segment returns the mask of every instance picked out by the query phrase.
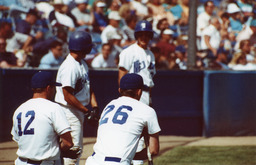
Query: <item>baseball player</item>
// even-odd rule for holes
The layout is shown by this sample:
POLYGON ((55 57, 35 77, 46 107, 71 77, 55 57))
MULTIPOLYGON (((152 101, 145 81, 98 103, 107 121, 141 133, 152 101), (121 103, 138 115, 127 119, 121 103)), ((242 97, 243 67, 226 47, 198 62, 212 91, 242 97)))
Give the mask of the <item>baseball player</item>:
MULTIPOLYGON (((134 34, 137 41, 137 42, 133 44, 127 48, 122 51, 119 56, 119 82, 121 81, 120 80, 125 74, 130 73, 135 73, 141 75, 144 81, 144 86, 142 94, 140 101, 148 105, 152 104, 151 103, 150 92, 151 94, 151 89, 154 85, 153 78, 156 72, 155 65, 155 58, 153 53, 148 49, 148 45, 150 41, 153 37, 153 32, 151 23, 147 21, 143 20, 137 23, 135 27, 135 32, 134 34)), ((142 138, 139 145, 138 150, 139 151, 143 149, 144 143, 144 139, 142 138)), ((143 164, 143 163, 142 159, 141 161, 133 161, 133 164, 139 165, 143 164)))
POLYGON ((33 97, 18 107, 14 113, 13 118, 13 125, 11 133, 14 141, 18 142, 18 149, 17 153, 18 157, 15 161, 15 165, 40 164, 45 164, 49 165, 61 163, 60 158, 60 150, 65 151, 69 150, 73 145, 71 134, 71 130, 70 126, 62 109, 59 105, 49 100, 53 99, 55 92, 55 86, 60 86, 61 84, 55 82, 55 78, 51 72, 43 71, 37 73, 32 77, 31 81, 31 85, 33 92, 33 97), (60 136, 61 141, 62 142, 58 141, 60 136))
MULTIPOLYGON (((97 102, 94 93, 90 88, 90 82, 88 74, 88 67, 84 60, 86 54, 90 53, 93 45, 92 40, 90 34, 84 31, 76 31, 72 33, 69 39, 69 47, 70 53, 61 65, 58 71, 57 76, 57 82, 62 83, 62 87, 58 87, 56 90, 56 94, 55 101, 61 104, 72 129, 71 135, 72 135, 74 146, 73 148, 83 148, 83 130, 84 116, 89 116, 90 119, 96 119, 97 121, 98 109, 97 102), (85 107, 91 102, 92 112, 85 107)), ((64 158, 64 164, 75 164, 79 165, 79 158, 76 159, 64 158)))
POLYGON ((119 91, 121 95, 119 98, 113 100, 106 106, 101 115, 97 134, 97 138, 96 142, 94 146, 94 152, 86 161, 86 165, 115 165, 119 164, 126 165, 130 165, 133 158, 141 160, 147 159, 147 150, 143 149, 140 153, 136 154, 136 150, 141 136, 144 128, 147 128, 149 136, 149 143, 150 153, 153 155, 157 155, 159 151, 159 135, 160 129, 156 113, 154 109, 143 103, 139 101, 142 93, 143 84, 143 80, 141 76, 133 73, 129 73, 122 77, 120 82, 120 86, 119 91))

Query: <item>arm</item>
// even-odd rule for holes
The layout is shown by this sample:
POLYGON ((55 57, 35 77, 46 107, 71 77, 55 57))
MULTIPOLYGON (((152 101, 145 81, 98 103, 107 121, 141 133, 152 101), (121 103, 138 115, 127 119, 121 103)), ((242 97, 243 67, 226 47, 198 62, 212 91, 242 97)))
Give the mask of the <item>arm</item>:
POLYGON ((218 55, 217 54, 217 50, 212 47, 210 43, 210 36, 206 35, 205 34, 204 39, 206 44, 209 49, 213 52, 214 56, 218 55))
POLYGON ((73 144, 71 134, 70 132, 67 132, 61 135, 60 136, 61 139, 60 146, 61 151, 66 151, 70 149, 72 146, 73 148, 73 144))
MULTIPOLYGON (((155 134, 149 135, 149 151, 152 157, 157 155, 159 152, 159 133, 157 133, 155 134)), ((147 152, 147 148, 144 148, 142 151, 135 154, 134 160, 144 160, 148 159, 147 152)))
POLYGON ((66 87, 62 88, 64 96, 65 101, 69 104, 77 109, 82 112, 85 113, 89 110, 88 109, 82 105, 80 101, 73 95, 74 91, 74 89, 70 87, 66 87))
POLYGON ((96 102, 96 97, 93 91, 91 89, 90 93, 91 91, 91 97, 90 101, 91 103, 91 107, 98 107, 97 100, 96 102))
POLYGON ((119 67, 119 72, 118 79, 118 83, 120 86, 120 81, 123 76, 129 72, 124 68, 123 67, 119 67))

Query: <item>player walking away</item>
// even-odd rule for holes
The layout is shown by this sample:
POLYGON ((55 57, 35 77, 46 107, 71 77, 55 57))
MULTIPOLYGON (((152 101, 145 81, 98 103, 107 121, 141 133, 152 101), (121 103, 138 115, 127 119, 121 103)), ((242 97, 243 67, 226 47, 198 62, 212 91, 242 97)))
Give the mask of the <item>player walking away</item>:
MULTIPOLYGON (((98 115, 98 108, 96 100, 94 93, 90 88, 90 82, 88 74, 88 67, 84 60, 86 54, 90 53, 93 45, 92 40, 90 34, 84 31, 77 31, 72 33, 69 39, 69 47, 70 53, 61 65, 58 71, 57 76, 57 81, 62 83, 62 87, 57 89, 55 101, 59 103, 63 106, 64 111, 69 122, 72 130, 71 134, 73 139, 74 147, 72 148, 83 148, 83 131, 84 115, 89 116, 90 119, 97 119, 98 115), (86 107, 90 102, 93 109, 92 112, 86 108, 86 107)), ((75 164, 79 165, 80 158, 74 159, 68 158, 64 158, 64 165, 70 164, 74 165, 75 164)))
POLYGON ((160 129, 155 110, 147 105, 139 101, 142 94, 143 80, 141 76, 137 74, 131 73, 127 73, 120 81, 120 86, 119 90, 121 97, 113 100, 106 106, 101 115, 97 134, 97 138, 96 142, 94 146, 94 153, 86 160, 86 165, 108 165, 115 164, 130 165, 133 158, 141 160, 147 159, 147 150, 143 149, 141 152, 136 154, 136 150, 141 136, 144 128, 147 128, 149 136, 149 146, 150 152, 153 156, 158 154, 159 150, 159 135, 160 129))
MULTIPOLYGON (((153 37, 153 32, 151 23, 147 21, 143 20, 137 23, 135 27, 135 32, 134 34, 137 41, 137 42, 125 49, 120 53, 119 60, 119 82, 121 81, 120 80, 125 74, 130 73, 135 73, 141 75, 144 81, 144 86, 142 94, 140 101, 148 105, 151 105, 151 89, 154 85, 153 78, 156 72, 155 65, 155 58, 153 53, 148 49, 148 45, 150 41, 153 37)), ((142 150, 144 145, 144 142, 143 137, 138 147, 138 148, 137 152, 142 150)), ((142 159, 141 161, 133 161, 133 164, 139 165, 143 164, 143 163, 142 159)))
POLYGON ((55 78, 51 72, 44 71, 36 73, 31 80, 31 85, 33 92, 33 97, 18 107, 14 113, 13 118, 13 125, 11 133, 13 137, 13 140, 17 142, 19 147, 17 153, 18 157, 15 161, 15 165, 38 164, 45 164, 49 165, 56 164, 61 164, 60 157, 60 150, 64 151, 68 151, 73 145, 71 134, 71 130, 70 126, 62 109, 59 105, 51 101, 55 94, 55 86, 60 86, 61 84, 55 82, 55 78), (60 136, 61 142, 58 141, 60 136))

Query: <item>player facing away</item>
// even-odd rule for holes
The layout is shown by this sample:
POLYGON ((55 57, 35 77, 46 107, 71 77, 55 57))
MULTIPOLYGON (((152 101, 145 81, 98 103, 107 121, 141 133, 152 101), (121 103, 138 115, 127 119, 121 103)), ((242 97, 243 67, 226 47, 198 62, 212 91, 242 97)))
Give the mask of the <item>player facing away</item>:
MULTIPOLYGON (((76 31, 71 34, 69 41, 69 47, 70 53, 63 62, 58 70, 57 77, 58 82, 62 83, 62 87, 57 87, 55 101, 61 104, 71 127, 72 131, 71 133, 74 145, 73 149, 74 148, 83 148, 83 125, 85 116, 97 120, 98 108, 97 102, 94 93, 90 88, 90 82, 88 74, 88 67, 84 60, 86 54, 90 53, 93 45, 92 40, 90 34, 84 31, 76 31), (91 111, 85 107, 89 104, 90 103, 93 110, 91 111)), ((64 158, 64 165, 79 165, 80 158, 75 159, 69 158, 64 158)))
MULTIPOLYGON (((125 74, 130 73, 134 73, 138 74, 143 77, 144 82, 144 86, 142 94, 140 101, 148 105, 151 105, 151 89, 154 85, 153 78, 156 72, 155 65, 155 58, 153 53, 149 50, 148 45, 150 41, 153 37, 154 32, 153 32, 151 23, 145 20, 142 20, 137 23, 135 27, 135 32, 134 34, 137 41, 137 42, 133 44, 127 48, 122 51, 119 56, 119 77, 118 79, 120 83, 120 80, 125 74)), ((138 152, 142 150, 144 146, 144 140, 145 139, 141 138, 138 149, 138 152)), ((142 165, 144 161, 140 161, 138 160, 133 162, 134 165, 142 165)))
POLYGON ((31 81, 31 85, 33 92, 33 97, 24 103, 19 106, 14 113, 13 118, 13 125, 11 133, 14 141, 18 142, 18 149, 17 153, 18 157, 15 161, 15 165, 38 164, 45 164, 49 165, 56 164, 61 164, 60 157, 60 151, 66 151, 70 149, 73 145, 71 134, 71 129, 69 124, 64 113, 59 105, 51 101, 55 94, 55 86, 60 86, 61 84, 55 82, 55 78, 51 72, 43 71, 37 73, 32 77, 31 81), (61 141, 58 140, 60 136, 61 141))
POLYGON ((143 160, 147 159, 147 151, 145 147, 140 153, 136 153, 137 147, 144 128, 147 128, 149 136, 149 150, 152 155, 157 155, 159 151, 159 136, 160 128, 155 110, 147 105, 139 101, 142 93, 143 84, 143 80, 141 76, 133 73, 129 73, 122 77, 120 81, 120 85, 119 92, 121 95, 120 97, 111 101, 104 109, 101 115, 99 123, 96 142, 94 146, 94 152, 86 161, 86 165, 118 165, 116 164, 125 165, 130 165, 133 158, 143 160))

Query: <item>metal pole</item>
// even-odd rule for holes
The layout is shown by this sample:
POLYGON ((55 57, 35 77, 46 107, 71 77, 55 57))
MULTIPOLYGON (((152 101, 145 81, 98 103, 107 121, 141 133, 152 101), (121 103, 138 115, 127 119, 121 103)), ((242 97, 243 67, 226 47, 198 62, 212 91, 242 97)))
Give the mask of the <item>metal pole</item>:
POLYGON ((197 51, 196 42, 197 39, 196 36, 197 16, 197 4, 198 0, 190 0, 189 3, 189 18, 188 25, 189 23, 188 38, 188 62, 187 64, 188 70, 195 69, 196 67, 196 49, 197 51))

